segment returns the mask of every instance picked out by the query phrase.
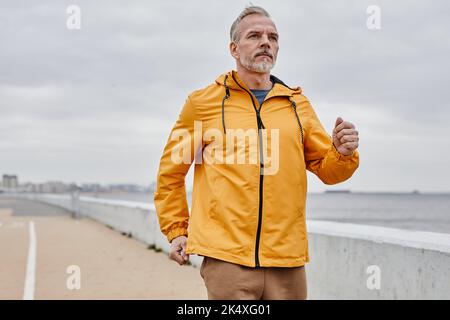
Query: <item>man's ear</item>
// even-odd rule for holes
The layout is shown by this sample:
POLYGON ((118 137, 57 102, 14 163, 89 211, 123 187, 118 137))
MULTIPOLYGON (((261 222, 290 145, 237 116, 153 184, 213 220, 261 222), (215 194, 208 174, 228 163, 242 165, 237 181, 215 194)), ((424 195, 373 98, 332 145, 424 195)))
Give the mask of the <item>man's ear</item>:
POLYGON ((237 47, 237 45, 233 40, 229 45, 230 53, 235 59, 239 59, 239 55, 237 47))

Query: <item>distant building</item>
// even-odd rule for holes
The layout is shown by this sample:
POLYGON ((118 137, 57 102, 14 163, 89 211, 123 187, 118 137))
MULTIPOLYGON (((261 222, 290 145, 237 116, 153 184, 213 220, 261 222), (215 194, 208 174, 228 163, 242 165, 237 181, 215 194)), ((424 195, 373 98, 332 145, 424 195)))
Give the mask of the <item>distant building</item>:
POLYGON ((35 193, 33 192, 38 192, 38 186, 35 184, 28 182, 26 183, 21 185, 21 191, 26 192, 35 193))
POLYGON ((118 192, 135 193, 139 193, 147 191, 145 187, 133 184, 112 184, 110 185, 109 186, 109 191, 112 192, 118 192))
POLYGON ((71 186, 64 183, 60 181, 49 181, 42 184, 42 187, 41 192, 48 193, 66 193, 71 191, 71 186))
POLYGON ((84 192, 102 192, 103 190, 102 186, 100 184, 96 183, 83 183, 81 186, 81 191, 84 192))
POLYGON ((18 180, 18 176, 16 175, 10 175, 4 174, 2 178, 2 187, 7 190, 10 189, 17 189, 19 185, 18 180))

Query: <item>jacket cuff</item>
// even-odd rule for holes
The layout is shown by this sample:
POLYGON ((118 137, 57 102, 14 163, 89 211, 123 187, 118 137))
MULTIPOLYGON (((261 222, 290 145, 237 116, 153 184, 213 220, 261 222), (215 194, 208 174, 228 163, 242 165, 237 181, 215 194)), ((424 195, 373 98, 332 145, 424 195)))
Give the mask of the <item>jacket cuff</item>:
POLYGON ((174 228, 167 234, 167 238, 170 244, 174 238, 181 236, 187 236, 188 234, 188 232, 186 228, 174 228))
POLYGON ((355 156, 356 150, 355 150, 349 155, 344 155, 339 152, 336 148, 333 142, 331 148, 336 158, 340 161, 347 161, 351 159, 355 156))

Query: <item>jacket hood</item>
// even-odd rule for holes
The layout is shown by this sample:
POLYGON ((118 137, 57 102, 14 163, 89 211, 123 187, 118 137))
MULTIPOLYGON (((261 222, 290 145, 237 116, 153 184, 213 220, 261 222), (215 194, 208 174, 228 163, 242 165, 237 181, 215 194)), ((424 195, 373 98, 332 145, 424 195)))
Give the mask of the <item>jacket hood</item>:
MULTIPOLYGON (((249 89, 241 79, 236 71, 233 70, 225 74, 220 75, 216 80, 217 84, 224 87, 225 90, 221 105, 222 115, 222 125, 224 133, 226 134, 225 113, 225 101, 230 98, 232 94, 230 90, 246 91, 251 94, 249 89)), ((292 106, 296 109, 296 104, 293 97, 294 94, 301 94, 302 91, 300 87, 292 88, 288 86, 278 78, 270 74, 270 79, 273 84, 273 86, 269 93, 267 97, 271 98, 276 96, 281 97, 279 96, 288 98, 291 102, 292 106)), ((265 127, 260 116, 259 112, 256 108, 254 101, 253 105, 257 114, 258 126, 265 130, 265 127)), ((302 140, 303 142, 303 129, 299 119, 295 111, 300 128, 302 140)))
MULTIPOLYGON (((250 90, 239 77, 237 72, 234 69, 228 72, 221 75, 215 80, 217 84, 228 87, 229 89, 236 90, 243 90, 243 88, 250 92, 250 90)), ((270 74, 270 79, 274 84, 272 91, 273 91, 272 95, 277 96, 293 96, 293 94, 301 94, 303 90, 299 87, 292 87, 294 88, 288 86, 282 81, 278 78, 270 74)))

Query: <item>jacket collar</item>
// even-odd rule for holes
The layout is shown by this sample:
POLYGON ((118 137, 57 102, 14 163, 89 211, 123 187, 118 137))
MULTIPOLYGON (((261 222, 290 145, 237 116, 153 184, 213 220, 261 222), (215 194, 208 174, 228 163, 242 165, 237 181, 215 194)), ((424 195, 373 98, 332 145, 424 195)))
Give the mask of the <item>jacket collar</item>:
MULTIPOLYGON (((229 89, 242 91, 246 91, 250 92, 250 90, 245 84, 239 77, 237 71, 233 70, 221 75, 216 79, 216 83, 220 85, 224 86, 226 77, 226 85, 229 89)), ((288 86, 283 82, 275 76, 271 75, 270 78, 274 85, 268 94, 267 99, 271 97, 278 96, 286 96, 291 97, 295 94, 300 94, 302 91, 300 87, 296 87, 292 88, 288 86)))

